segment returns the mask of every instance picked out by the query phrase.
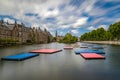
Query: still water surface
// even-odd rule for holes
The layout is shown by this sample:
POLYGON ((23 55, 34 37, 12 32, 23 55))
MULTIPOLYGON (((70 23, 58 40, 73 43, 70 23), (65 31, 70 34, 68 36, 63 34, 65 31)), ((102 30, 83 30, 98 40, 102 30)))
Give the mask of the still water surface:
MULTIPOLYGON (((40 54, 39 56, 22 61, 0 61, 0 80, 120 80, 120 46, 112 45, 102 45, 107 47, 105 48, 104 48, 106 59, 104 60, 86 60, 79 55, 74 54, 74 50, 65 50, 62 48, 68 45, 67 44, 51 43, 49 44, 32 45, 22 46, 17 46, 5 48, 1 48, 0 51, 0 58, 4 56, 9 55, 25 52, 28 52, 35 49, 49 48, 62 49, 63 49, 63 51, 57 53, 51 54, 40 54)), ((83 43, 76 43, 77 45, 81 45, 83 43)), ((74 44, 71 45, 74 46, 74 44)))

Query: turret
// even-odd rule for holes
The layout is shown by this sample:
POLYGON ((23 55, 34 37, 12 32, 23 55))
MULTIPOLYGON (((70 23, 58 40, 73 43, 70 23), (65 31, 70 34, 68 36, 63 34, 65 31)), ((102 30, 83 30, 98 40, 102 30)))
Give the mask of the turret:
POLYGON ((58 34, 56 29, 55 38, 56 36, 56 42, 58 38, 58 34))
POLYGON ((17 26, 17 21, 15 19, 15 26, 17 26))
POLYGON ((9 24, 8 20, 7 19, 7 24, 9 24))

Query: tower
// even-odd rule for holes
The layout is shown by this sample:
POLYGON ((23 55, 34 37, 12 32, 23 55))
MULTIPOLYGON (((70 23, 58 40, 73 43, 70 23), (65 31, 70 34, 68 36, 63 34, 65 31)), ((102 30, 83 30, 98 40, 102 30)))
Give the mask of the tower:
POLYGON ((55 38, 56 36, 56 41, 58 41, 58 34, 56 29, 55 38))
POLYGON ((14 24, 16 25, 14 26, 17 26, 17 22, 16 19, 14 24))
POLYGON ((7 19, 7 24, 9 24, 8 20, 7 19))

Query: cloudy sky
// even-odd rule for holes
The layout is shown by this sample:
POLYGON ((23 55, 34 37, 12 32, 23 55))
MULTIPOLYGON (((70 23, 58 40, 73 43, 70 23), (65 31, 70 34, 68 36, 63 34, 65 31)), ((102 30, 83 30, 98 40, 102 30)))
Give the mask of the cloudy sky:
POLYGON ((14 20, 17 20, 18 24, 19 23, 23 22, 26 26, 31 27, 29 26, 39 27, 42 29, 46 28, 48 30, 54 35, 55 31, 57 30, 59 35, 63 35, 69 32, 73 34, 74 35, 79 36, 85 33, 98 28, 101 27, 107 29, 109 25, 115 22, 120 21, 120 0, 0 0, 0 19, 4 19, 2 20, 6 21, 8 20, 10 23, 14 23, 14 20))

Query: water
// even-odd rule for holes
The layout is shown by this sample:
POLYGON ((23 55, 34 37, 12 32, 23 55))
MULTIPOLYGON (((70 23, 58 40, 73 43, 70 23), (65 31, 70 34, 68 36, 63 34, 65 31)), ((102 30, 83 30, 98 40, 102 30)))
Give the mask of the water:
MULTIPOLYGON (((65 50, 62 48, 65 46, 67 46, 67 44, 51 43, 49 44, 32 45, 22 46, 17 46, 5 48, 1 48, 0 51, 0 58, 7 55, 15 54, 24 52, 28 52, 35 49, 49 48, 62 49, 64 50, 62 52, 60 52, 52 54, 40 54, 40 56, 39 56, 22 61, 0 61, 0 80, 120 80, 120 46, 110 45, 101 45, 107 47, 103 50, 106 52, 105 57, 106 55, 106 59, 104 60, 86 60, 79 55, 76 55, 73 50, 65 50)), ((79 45, 81 45, 81 43, 76 43, 79 45)), ((74 45, 73 43, 72 46, 74 45)))

